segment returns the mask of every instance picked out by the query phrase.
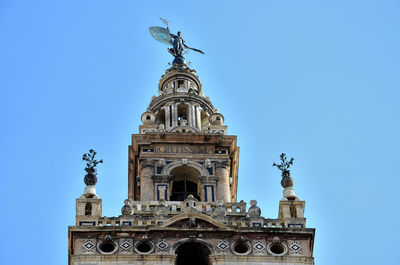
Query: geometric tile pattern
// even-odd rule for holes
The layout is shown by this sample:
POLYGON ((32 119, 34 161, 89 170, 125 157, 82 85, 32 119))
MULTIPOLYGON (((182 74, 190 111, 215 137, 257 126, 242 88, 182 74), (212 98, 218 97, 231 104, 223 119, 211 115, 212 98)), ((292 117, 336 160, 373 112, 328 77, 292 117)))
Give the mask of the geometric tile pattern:
POLYGON ((88 251, 92 250, 95 246, 95 244, 94 244, 92 239, 88 239, 84 244, 85 249, 88 251))
POLYGON ((225 251, 229 248, 229 242, 225 240, 220 240, 218 244, 217 245, 217 246, 220 250, 225 251))
POLYGON ((266 247, 263 243, 262 241, 256 241, 256 242, 253 246, 253 247, 255 250, 260 251, 264 250, 266 247))
POLYGON ((294 241, 290 244, 289 248, 296 253, 298 253, 302 248, 300 244, 296 241, 294 241))
POLYGON ((121 244, 120 243, 121 248, 122 248, 126 251, 130 249, 130 247, 131 249, 133 245, 132 244, 128 239, 124 239, 126 240, 121 244))
POLYGON ((164 239, 160 239, 157 244, 156 247, 162 251, 166 250, 169 246, 166 240, 164 239))

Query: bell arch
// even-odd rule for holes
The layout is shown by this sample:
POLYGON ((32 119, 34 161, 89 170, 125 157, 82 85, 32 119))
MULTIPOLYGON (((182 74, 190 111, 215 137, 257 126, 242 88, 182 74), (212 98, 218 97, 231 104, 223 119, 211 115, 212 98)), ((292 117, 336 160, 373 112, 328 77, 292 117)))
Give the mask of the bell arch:
POLYGON ((184 201, 190 194, 199 201, 204 200, 204 189, 203 185, 202 180, 204 176, 208 176, 208 171, 199 163, 194 162, 184 159, 181 161, 176 161, 169 164, 163 168, 161 174, 169 176, 170 180, 169 185, 169 195, 168 200, 173 201, 184 201))
POLYGON ((182 166, 186 166, 191 167, 195 169, 199 172, 201 177, 209 176, 209 174, 205 167, 199 163, 191 161, 175 161, 171 163, 170 163, 164 167, 161 173, 163 175, 171 175, 171 172, 174 168, 182 166))
POLYGON ((190 194, 196 199, 200 201, 201 199, 201 191, 200 172, 194 168, 186 165, 182 165, 174 168, 170 172, 171 181, 170 184, 170 201, 184 201, 190 194))
POLYGON ((181 161, 176 161, 169 164, 164 167, 160 174, 169 176, 170 181, 169 183, 168 196, 168 200, 173 201, 182 201, 186 199, 188 195, 191 195, 199 201, 203 201, 207 199, 204 192, 204 186, 202 182, 203 178, 209 176, 209 174, 205 167, 202 164, 184 159, 181 161))

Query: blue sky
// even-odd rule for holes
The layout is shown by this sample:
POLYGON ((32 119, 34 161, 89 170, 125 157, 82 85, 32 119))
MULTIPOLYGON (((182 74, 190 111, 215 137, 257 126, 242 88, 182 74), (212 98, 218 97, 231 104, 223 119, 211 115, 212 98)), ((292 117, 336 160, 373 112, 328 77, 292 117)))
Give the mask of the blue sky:
POLYGON ((282 151, 296 158, 292 173, 297 195, 306 201, 307 227, 316 227, 314 259, 318 265, 355 264, 400 264, 398 250, 400 207, 398 203, 400 144, 399 102, 400 74, 400 1, 310 1, 269 0, 261 1, 168 1, 98 0, 38 1, 1 0, 0 5, 0 162, 1 227, 0 264, 67 264, 67 226, 75 223, 75 199, 81 195, 84 189, 82 154, 94 147, 105 163, 99 167, 98 193, 103 199, 103 215, 118 216, 127 194, 127 152, 131 133, 137 133, 141 115, 157 90, 158 81, 172 59, 164 46, 151 38, 147 28, 155 25, 162 26, 159 17, 169 18, 172 32, 180 30, 187 44, 205 51, 205 55, 191 53, 186 56, 199 75, 205 93, 224 116, 230 134, 237 135, 240 148, 239 185, 238 198, 247 201, 257 199, 265 217, 276 218, 282 191, 279 173, 272 165, 282 151))

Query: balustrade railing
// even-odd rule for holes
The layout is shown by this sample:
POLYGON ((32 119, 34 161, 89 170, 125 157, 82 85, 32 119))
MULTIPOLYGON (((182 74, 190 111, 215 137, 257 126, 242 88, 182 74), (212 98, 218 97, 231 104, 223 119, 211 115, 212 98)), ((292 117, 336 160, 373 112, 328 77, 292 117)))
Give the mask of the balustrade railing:
MULTIPOLYGON (((225 211, 225 223, 230 226, 241 228, 247 228, 251 227, 256 228, 281 228, 282 226, 281 220, 277 219, 267 219, 262 217, 250 218, 246 211, 246 205, 243 201, 239 202, 227 202, 229 203, 213 202, 183 201, 165 201, 161 202, 157 201, 143 202, 130 200, 129 205, 133 208, 132 215, 122 215, 118 217, 99 217, 92 225, 104 227, 111 226, 150 226, 163 223, 167 219, 166 216, 177 215, 188 210, 192 211, 193 210, 207 215, 214 216, 214 213, 217 207, 221 207, 217 211, 225 211), (164 209, 164 217, 160 217, 158 214, 160 207, 164 209)), ((83 222, 82 225, 88 224, 89 226, 90 222, 83 222)), ((93 217, 89 218, 93 221, 93 217)), ((86 218, 81 218, 79 219, 83 220, 86 218)))

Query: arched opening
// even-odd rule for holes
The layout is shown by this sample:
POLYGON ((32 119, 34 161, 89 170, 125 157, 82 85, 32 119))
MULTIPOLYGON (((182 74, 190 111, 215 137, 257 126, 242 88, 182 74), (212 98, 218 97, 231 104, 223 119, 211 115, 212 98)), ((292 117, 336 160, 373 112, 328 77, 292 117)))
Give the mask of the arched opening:
POLYGON ((185 86, 185 81, 183 80, 177 80, 177 85, 178 83, 177 88, 179 89, 180 88, 184 88, 185 86))
POLYGON ((184 165, 186 166, 181 166, 173 169, 170 174, 173 176, 171 185, 170 200, 173 201, 182 201, 186 199, 188 195, 193 195, 196 199, 200 201, 200 186, 199 179, 200 173, 195 169, 191 167, 184 165))
POLYGON ((211 265, 211 263, 209 257, 211 253, 209 249, 204 244, 196 242, 189 242, 181 245, 177 248, 176 252, 177 256, 176 260, 175 265, 211 265))
POLYGON ((92 204, 90 203, 86 203, 85 208, 85 216, 89 216, 92 215, 92 204))
POLYGON ((207 127, 209 124, 209 116, 206 111, 201 111, 201 126, 203 127, 207 127))
POLYGON ((165 124, 165 112, 163 109, 159 111, 156 116, 156 123, 159 124, 165 124))
POLYGON ((181 126, 187 126, 188 120, 188 116, 189 110, 188 105, 184 104, 180 104, 179 106, 178 104, 178 124, 181 126))
POLYGON ((197 194, 197 184, 186 179, 188 178, 184 177, 184 180, 178 181, 173 182, 171 201, 182 201, 186 199, 190 194, 194 196, 198 201, 200 199, 199 198, 197 194))
POLYGON ((293 218, 297 218, 297 214, 296 207, 293 205, 291 205, 290 208, 291 217, 293 218))
POLYGON ((199 94, 198 89, 194 83, 190 82, 188 82, 189 88, 189 92, 197 95, 199 94))

